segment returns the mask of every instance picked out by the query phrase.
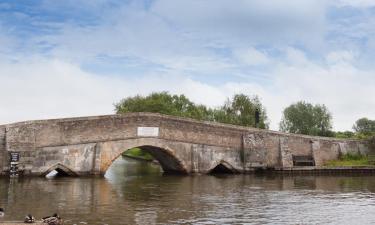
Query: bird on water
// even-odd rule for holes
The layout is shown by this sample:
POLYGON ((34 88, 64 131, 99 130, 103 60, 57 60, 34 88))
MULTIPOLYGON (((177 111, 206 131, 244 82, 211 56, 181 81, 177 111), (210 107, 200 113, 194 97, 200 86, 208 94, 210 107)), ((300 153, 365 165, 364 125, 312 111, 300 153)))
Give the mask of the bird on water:
POLYGON ((0 208, 0 218, 4 217, 5 213, 3 208, 0 208))
POLYGON ((34 223, 35 222, 35 218, 30 214, 28 214, 25 218, 24 223, 34 223))
POLYGON ((62 219, 60 217, 56 212, 55 214, 52 215, 54 216, 50 216, 42 218, 43 223, 45 223, 49 225, 62 225, 63 223, 62 219))

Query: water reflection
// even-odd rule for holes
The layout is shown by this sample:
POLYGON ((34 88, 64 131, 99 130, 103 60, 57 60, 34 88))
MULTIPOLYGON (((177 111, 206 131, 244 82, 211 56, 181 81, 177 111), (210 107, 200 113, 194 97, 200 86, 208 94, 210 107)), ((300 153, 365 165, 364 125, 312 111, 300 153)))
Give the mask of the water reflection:
POLYGON ((158 165, 140 163, 128 160, 121 160, 113 164, 105 178, 66 178, 50 179, 40 178, 11 180, 0 178, 0 206, 6 209, 5 220, 12 220, 23 219, 24 215, 30 212, 38 218, 57 212, 67 219, 67 224, 76 224, 83 222, 91 224, 246 224, 375 224, 375 216, 371 213, 375 212, 375 178, 370 176, 284 176, 267 174, 261 175, 184 176, 164 176, 158 165))

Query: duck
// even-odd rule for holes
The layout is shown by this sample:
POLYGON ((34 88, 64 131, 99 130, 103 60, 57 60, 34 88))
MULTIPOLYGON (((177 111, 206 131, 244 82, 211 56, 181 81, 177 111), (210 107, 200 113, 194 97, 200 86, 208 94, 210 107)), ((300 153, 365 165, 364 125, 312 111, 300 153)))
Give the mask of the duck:
POLYGON ((30 214, 29 214, 25 217, 24 222, 25 223, 34 223, 35 222, 35 218, 30 214))
POLYGON ((2 208, 0 208, 0 218, 4 217, 5 215, 4 209, 2 208))
POLYGON ((42 218, 42 222, 47 224, 50 225, 62 225, 63 223, 62 219, 60 217, 56 212, 55 214, 52 215, 54 216, 50 216, 42 218))

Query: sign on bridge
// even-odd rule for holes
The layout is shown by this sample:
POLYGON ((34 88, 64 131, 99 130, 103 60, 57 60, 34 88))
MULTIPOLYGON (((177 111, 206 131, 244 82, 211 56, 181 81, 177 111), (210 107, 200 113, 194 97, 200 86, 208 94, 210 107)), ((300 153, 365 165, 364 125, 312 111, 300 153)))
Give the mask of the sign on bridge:
POLYGON ((150 137, 155 137, 159 136, 159 127, 138 127, 137 130, 137 136, 150 137))

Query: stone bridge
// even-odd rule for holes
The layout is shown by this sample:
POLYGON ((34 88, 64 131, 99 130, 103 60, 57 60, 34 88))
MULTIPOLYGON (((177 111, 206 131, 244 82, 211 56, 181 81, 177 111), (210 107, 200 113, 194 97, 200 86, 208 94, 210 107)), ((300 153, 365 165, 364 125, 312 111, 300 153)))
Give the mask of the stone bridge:
POLYGON ((7 174, 9 170, 11 152, 18 152, 20 156, 19 163, 19 170, 25 175, 44 175, 54 170, 71 175, 103 175, 114 160, 127 150, 134 147, 139 147, 147 151, 157 159, 165 172, 169 172, 189 174, 194 173, 208 173, 218 168, 232 172, 245 173, 261 168, 268 168, 285 169, 293 167, 293 156, 309 156, 314 160, 315 166, 321 166, 328 160, 337 159, 341 153, 352 152, 366 154, 368 150, 366 143, 353 140, 345 140, 289 134, 272 131, 187 119, 150 113, 128 113, 130 114, 30 121, 17 123, 0 126, 0 174, 7 174))

